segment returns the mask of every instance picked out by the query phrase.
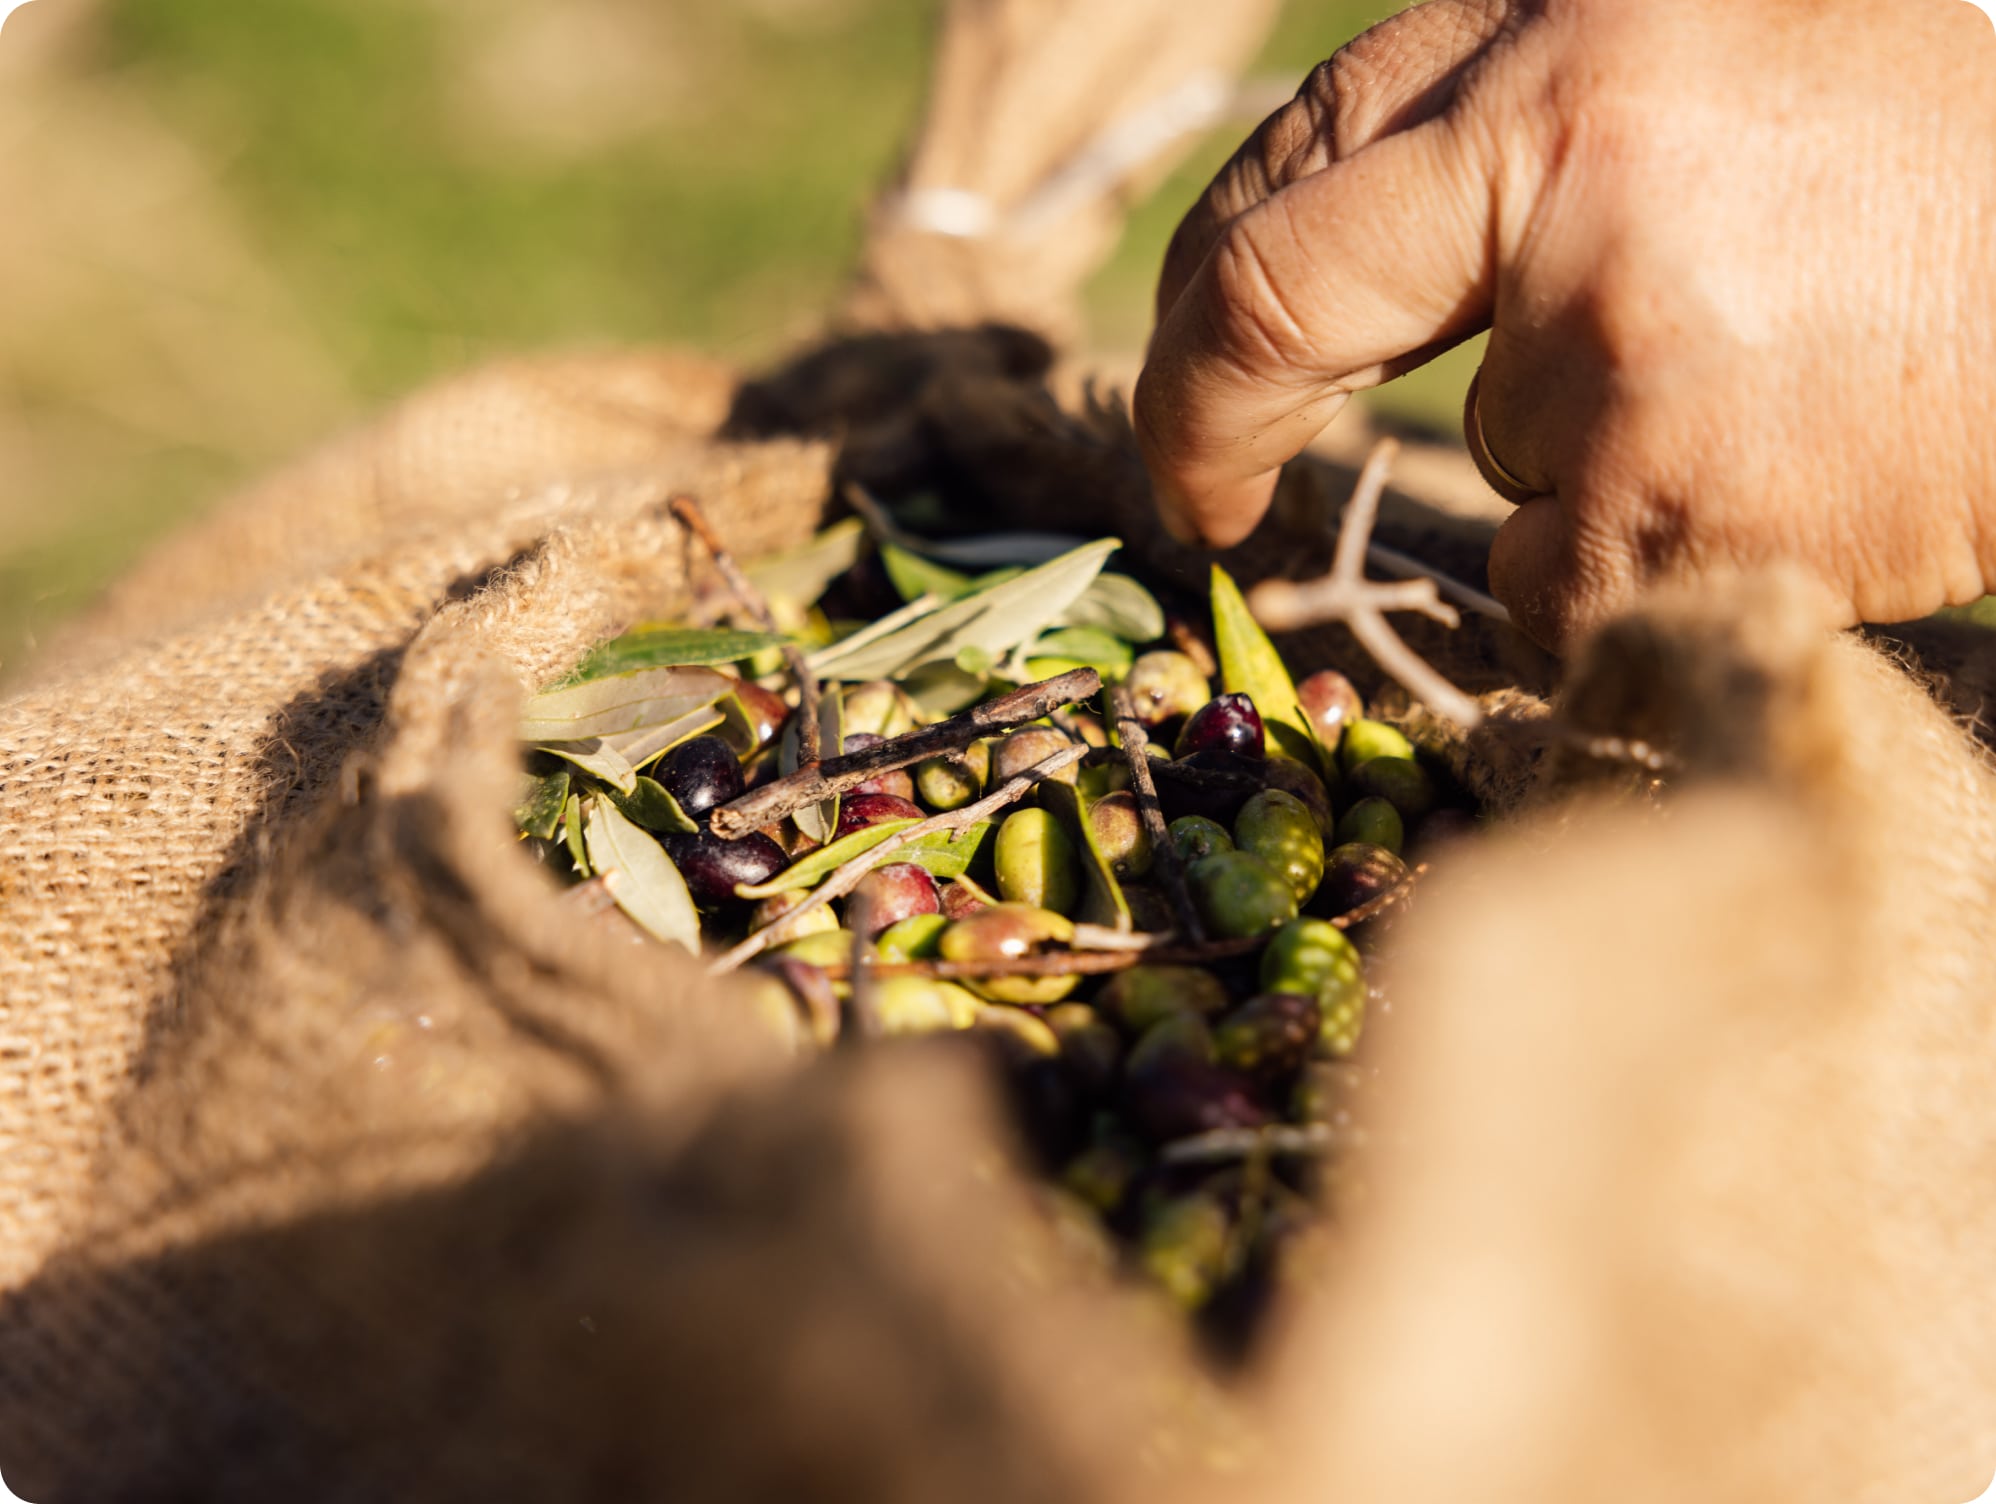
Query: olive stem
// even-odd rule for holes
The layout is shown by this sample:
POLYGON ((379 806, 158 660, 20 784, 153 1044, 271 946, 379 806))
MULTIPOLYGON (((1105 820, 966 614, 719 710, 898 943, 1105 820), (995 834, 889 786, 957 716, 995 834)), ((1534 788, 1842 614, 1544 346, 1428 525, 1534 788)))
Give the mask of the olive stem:
POLYGON ((1483 721, 1482 708, 1406 644, 1386 619, 1386 611, 1416 611, 1452 628, 1460 625, 1460 614, 1441 599, 1435 580, 1426 578, 1387 583, 1368 580, 1363 573, 1367 547, 1398 444, 1388 437, 1373 447, 1345 509, 1330 574, 1311 582, 1266 581, 1250 592, 1249 603, 1258 619, 1271 630, 1286 631, 1333 621, 1343 622, 1378 665, 1431 710, 1468 730, 1483 721))
MULTIPOLYGON (((766 927, 750 935, 714 963, 709 972, 718 975, 738 968, 794 928, 798 919, 852 890, 868 872, 906 845, 927 836, 966 829, 1019 799, 1041 780, 1081 760, 1089 749, 1078 745, 1065 748, 1019 774, 979 800, 956 811, 938 814, 905 829, 831 872, 802 903, 766 927)), ((876 974, 888 974, 891 968, 883 963, 867 967, 876 974)))
MULTIPOLYGON (((936 755, 959 750, 980 739, 1043 718, 1054 709, 1096 695, 1102 687, 1098 672, 1084 667, 1013 691, 937 724, 898 736, 857 752, 829 758, 814 768, 804 768, 748 793, 714 811, 709 825, 715 834, 730 840, 773 825, 800 809, 821 802, 887 772, 899 770, 936 755)), ((1077 758, 1090 749, 1077 747, 1077 758)))
POLYGON ((1183 864, 1168 832, 1149 764, 1147 731, 1136 713, 1134 701, 1127 687, 1119 684, 1110 689, 1110 707, 1116 721, 1121 748, 1130 774, 1140 816, 1151 843, 1154 860, 1162 875, 1171 905, 1187 938, 1196 945, 1205 941, 1204 928, 1188 890, 1183 864))
POLYGON ((785 638, 779 649, 798 689, 798 737, 800 768, 815 768, 821 757, 819 719, 820 687, 800 648, 780 631, 767 600, 739 566, 706 517, 696 499, 684 494, 673 497, 667 504, 672 516, 699 538, 744 614, 762 631, 785 638))

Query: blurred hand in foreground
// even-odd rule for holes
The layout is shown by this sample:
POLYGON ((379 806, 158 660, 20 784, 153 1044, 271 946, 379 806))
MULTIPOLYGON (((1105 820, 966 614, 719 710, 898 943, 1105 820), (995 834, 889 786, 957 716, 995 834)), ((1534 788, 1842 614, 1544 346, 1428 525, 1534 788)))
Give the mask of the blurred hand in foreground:
POLYGON ((1465 423, 1485 474, 1517 507, 1492 546, 1491 586, 1530 634, 1555 647, 1656 576, 1786 559, 1813 570, 1852 620, 1901 620, 1996 589, 1996 27, 1965 0, 1431 0, 1369 31, 1330 61, 1236 154, 1177 232, 1161 279, 1158 329, 1136 395, 1137 428, 1172 530, 1224 547, 1249 533, 1267 508, 1275 476, 1355 391, 1383 383, 1485 327, 1494 331, 1465 423))

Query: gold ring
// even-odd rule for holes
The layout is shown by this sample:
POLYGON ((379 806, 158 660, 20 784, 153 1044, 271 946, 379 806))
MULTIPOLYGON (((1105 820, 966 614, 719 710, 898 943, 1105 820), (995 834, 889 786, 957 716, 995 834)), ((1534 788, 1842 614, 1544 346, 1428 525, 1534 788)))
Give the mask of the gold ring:
POLYGON ((1473 461, 1491 488, 1507 501, 1517 506, 1547 493, 1542 488, 1533 486, 1518 477, 1498 460, 1491 449, 1483 429, 1479 403, 1481 372, 1480 368, 1472 379, 1466 396, 1463 422, 1466 443, 1473 461))

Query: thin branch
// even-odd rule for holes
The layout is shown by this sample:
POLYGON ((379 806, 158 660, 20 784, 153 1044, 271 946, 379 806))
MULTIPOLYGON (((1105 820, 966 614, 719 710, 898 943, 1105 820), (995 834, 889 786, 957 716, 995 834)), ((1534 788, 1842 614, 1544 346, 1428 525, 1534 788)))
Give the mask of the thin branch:
POLYGON ((1330 574, 1307 585, 1271 580, 1256 587, 1249 599, 1257 617, 1272 630, 1292 630, 1329 621, 1343 621, 1380 667, 1434 712, 1468 729, 1480 724, 1484 714, 1476 701, 1451 683, 1407 645, 1386 620, 1386 611, 1418 611, 1449 627, 1460 626, 1460 615, 1442 600, 1435 581, 1427 578, 1389 583, 1370 581, 1362 573, 1367 546, 1398 443, 1386 438, 1373 448, 1346 508, 1330 574))
POLYGON ((1362 1145, 1364 1135, 1356 1130, 1340 1131, 1325 1123, 1300 1126, 1278 1125, 1263 1128, 1221 1129, 1173 1141, 1160 1152, 1160 1163, 1176 1166, 1200 1166, 1252 1159, 1258 1156, 1315 1157, 1362 1145))
POLYGON ((815 769, 803 769, 750 792, 714 811, 710 823, 714 834, 730 839, 772 826, 798 810, 828 799, 868 780, 941 754, 959 750, 977 740, 1042 718, 1055 708, 1094 696, 1102 688, 1098 672, 1084 667, 1010 692, 942 722, 888 740, 859 751, 827 759, 815 769))
POLYGON ((739 566, 693 497, 681 494, 670 499, 667 507, 675 519, 699 538, 744 614, 762 631, 784 637, 780 651, 798 689, 798 735, 800 768, 815 768, 821 757, 819 717, 820 687, 800 648, 781 632, 765 597, 739 566))
POLYGON ((734 970, 795 928, 797 920, 852 890, 865 875, 903 847, 930 835, 965 830, 1019 799, 1039 781, 1082 759, 1089 749, 1072 745, 1017 775, 983 798, 958 810, 933 816, 901 831, 833 871, 801 904, 764 928, 753 933, 709 967, 713 975, 734 970))
POLYGON ((1149 763, 1147 731, 1136 713, 1134 702, 1126 686, 1116 685, 1110 691, 1110 709, 1115 719, 1122 752, 1128 767, 1141 820, 1150 839, 1154 861, 1163 878, 1166 891, 1183 932, 1195 945, 1205 940, 1203 925, 1190 896, 1183 864, 1167 829, 1149 763))
POLYGON ((1373 566, 1403 578, 1424 578, 1434 581, 1440 594, 1464 609, 1501 624, 1511 625, 1512 619, 1508 609, 1487 594, 1410 554, 1372 540, 1367 547, 1367 560, 1373 566))

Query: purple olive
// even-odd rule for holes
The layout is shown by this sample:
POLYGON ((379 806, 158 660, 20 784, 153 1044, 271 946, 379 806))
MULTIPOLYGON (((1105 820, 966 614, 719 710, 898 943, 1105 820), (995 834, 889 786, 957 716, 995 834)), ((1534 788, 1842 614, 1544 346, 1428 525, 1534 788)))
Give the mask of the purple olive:
POLYGON ((1357 690, 1346 676, 1334 670, 1322 670, 1303 679, 1296 687, 1298 699, 1318 739, 1324 747, 1336 751, 1346 726, 1363 717, 1365 708, 1357 690))
POLYGON ((1219 751, 1256 759, 1265 757, 1265 736, 1262 718, 1247 694, 1233 693, 1216 696, 1188 719, 1177 740, 1175 755, 1182 757, 1209 751, 1219 751))
POLYGON ((696 818, 740 795, 745 785, 740 763, 733 749, 718 736, 699 736, 674 748, 661 759, 654 775, 688 815, 696 818))
POLYGON ((767 883, 787 866, 789 860, 777 842, 757 832, 736 840, 726 840, 706 832, 687 835, 674 834, 663 837, 661 843, 679 871, 697 905, 709 909, 725 909, 742 903, 735 892, 736 886, 767 883))
POLYGON ((1192 1058, 1173 1057, 1144 1072, 1128 1075, 1120 1097, 1127 1118, 1150 1140, 1159 1142, 1220 1129, 1262 1127, 1268 1120, 1268 1112, 1257 1102, 1251 1082, 1233 1070, 1192 1058))
MULTIPOLYGON (((880 775, 854 786, 850 794, 885 794, 913 802, 916 791, 913 776, 907 770, 894 770, 880 775)), ((866 750, 884 743, 888 739, 878 733, 856 732, 845 736, 842 751, 848 754, 866 750)))
POLYGON ((910 800, 891 794, 849 792, 841 797, 836 838, 842 838, 867 827, 889 821, 904 820, 919 820, 925 817, 924 812, 910 800))
POLYGON ((1325 871, 1313 910, 1335 918, 1371 902, 1396 888, 1408 878, 1408 869, 1398 857, 1382 846, 1361 842, 1350 842, 1334 848, 1327 856, 1325 871))
POLYGON ((878 867, 861 878, 847 904, 847 922, 856 929, 859 914, 864 913, 870 937, 907 918, 940 913, 939 893, 933 877, 925 868, 912 863, 893 863, 878 867))
POLYGON ((733 694, 741 706, 750 732, 758 748, 770 744, 784 727, 791 713, 790 709, 779 695, 751 681, 743 680, 736 685, 733 694))

